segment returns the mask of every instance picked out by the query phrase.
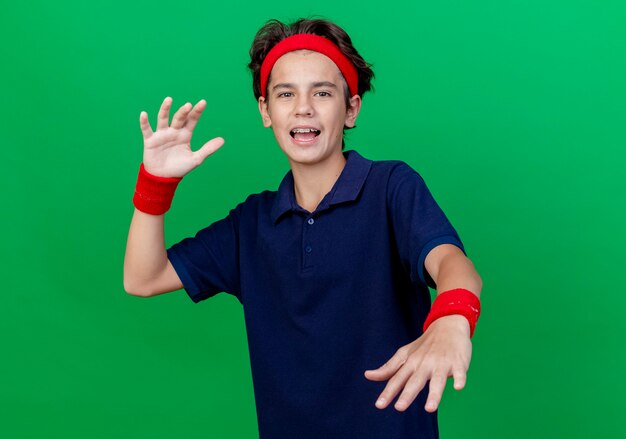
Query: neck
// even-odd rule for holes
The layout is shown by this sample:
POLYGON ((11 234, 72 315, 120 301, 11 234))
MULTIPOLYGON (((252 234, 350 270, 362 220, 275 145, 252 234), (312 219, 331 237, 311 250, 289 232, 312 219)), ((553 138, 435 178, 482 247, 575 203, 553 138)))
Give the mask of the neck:
POLYGON ((311 165, 295 163, 291 163, 291 167, 294 181, 294 192, 298 205, 309 212, 314 212, 321 201, 327 193, 331 190, 344 168, 346 161, 341 150, 323 162, 311 165))

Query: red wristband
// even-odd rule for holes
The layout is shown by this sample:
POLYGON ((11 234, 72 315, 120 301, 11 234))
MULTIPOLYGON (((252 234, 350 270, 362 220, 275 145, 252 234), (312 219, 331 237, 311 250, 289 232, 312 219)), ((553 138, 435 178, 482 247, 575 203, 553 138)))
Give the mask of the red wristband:
POLYGON ((145 169, 143 163, 141 163, 135 193, 133 199, 133 203, 138 210, 153 215, 161 215, 169 210, 176 188, 182 178, 172 177, 161 177, 150 174, 145 169))
POLYGON ((474 332, 475 326, 480 314, 480 299, 474 294, 467 289, 458 288, 438 294, 433 303, 430 311, 427 317, 423 327, 424 332, 433 321, 444 316, 458 314, 466 317, 470 325, 470 337, 472 337, 474 332))

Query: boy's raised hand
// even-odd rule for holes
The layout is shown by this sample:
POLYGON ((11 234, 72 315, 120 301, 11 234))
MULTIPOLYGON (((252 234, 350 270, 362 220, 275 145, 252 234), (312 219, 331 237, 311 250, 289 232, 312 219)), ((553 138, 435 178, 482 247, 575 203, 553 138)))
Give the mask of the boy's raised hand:
POLYGON ((224 144, 224 139, 220 137, 215 138, 207 142, 197 151, 192 151, 190 144, 194 129, 206 105, 206 101, 202 99, 193 107, 189 102, 182 106, 174 115, 169 125, 169 114, 172 101, 171 97, 166 97, 163 102, 158 113, 157 130, 153 132, 149 123, 147 113, 143 110, 140 115, 140 125, 144 141, 143 165, 146 171, 151 174, 162 177, 182 177, 201 164, 209 156, 224 144))

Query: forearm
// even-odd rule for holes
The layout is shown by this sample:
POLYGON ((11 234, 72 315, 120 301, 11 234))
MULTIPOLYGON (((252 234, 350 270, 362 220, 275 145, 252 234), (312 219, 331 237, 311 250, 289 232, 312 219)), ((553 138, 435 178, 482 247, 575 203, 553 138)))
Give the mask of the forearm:
MULTIPOLYGON (((473 263, 463 254, 459 252, 454 252, 443 257, 436 272, 436 277, 437 293, 439 295, 444 292, 460 288, 467 290, 479 297, 482 289, 482 280, 475 269, 473 263)), ((432 323, 431 327, 437 327, 443 330, 449 330, 454 327, 461 329, 468 337, 471 337, 471 328, 468 320, 465 316, 454 313, 436 319, 432 323)))
POLYGON ((157 278, 165 269, 168 262, 164 239, 164 215, 150 215, 135 209, 129 231, 124 262, 124 288, 129 294, 138 295, 143 295, 142 291, 149 287, 150 282, 157 278))
POLYGON ((470 291, 479 297, 482 289, 482 280, 470 259, 462 254, 455 253, 446 255, 441 261, 435 282, 436 282, 438 294, 442 292, 457 288, 463 288, 470 291))

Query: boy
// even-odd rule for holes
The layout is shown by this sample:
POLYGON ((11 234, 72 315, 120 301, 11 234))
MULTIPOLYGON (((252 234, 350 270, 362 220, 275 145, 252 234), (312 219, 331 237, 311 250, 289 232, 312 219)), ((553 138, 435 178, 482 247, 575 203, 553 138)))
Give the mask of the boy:
POLYGON ((179 180, 225 143, 220 137, 211 140, 195 153, 190 149, 190 138, 206 102, 183 105, 168 124, 171 100, 167 97, 160 108, 156 133, 151 130, 145 111, 139 117, 144 140, 144 156, 133 201, 136 207, 130 228, 124 267, 124 283, 127 293, 147 297, 184 288, 194 303, 224 291, 235 296, 243 305, 247 330, 260 438, 438 438, 436 411, 448 376, 453 377, 456 390, 463 388, 471 354, 471 336, 479 313, 481 280, 467 256, 458 235, 432 197, 420 176, 401 161, 369 161, 354 151, 343 152, 343 130, 354 127, 361 105, 361 96, 369 90, 373 73, 342 29, 329 21, 301 19, 288 26, 273 19, 258 31, 250 51, 253 87, 264 126, 271 128, 291 167, 277 190, 251 195, 227 216, 165 250, 162 222, 179 180), (431 309, 428 285, 439 293, 431 309), (398 394, 395 410, 385 409, 398 394))

